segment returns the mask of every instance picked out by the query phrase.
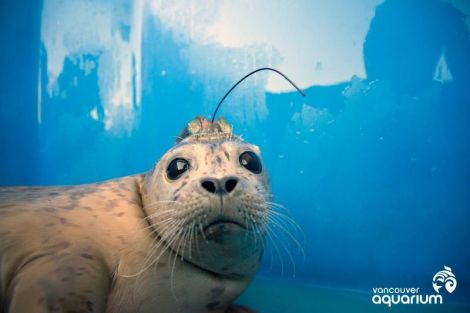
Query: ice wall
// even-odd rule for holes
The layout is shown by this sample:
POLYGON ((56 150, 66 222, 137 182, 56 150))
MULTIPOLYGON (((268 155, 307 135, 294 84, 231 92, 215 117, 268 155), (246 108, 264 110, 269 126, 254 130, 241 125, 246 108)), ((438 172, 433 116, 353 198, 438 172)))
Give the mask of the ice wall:
MULTIPOLYGON (((47 89, 47 97, 60 97, 64 86, 59 85, 59 76, 63 73, 65 60, 69 60, 83 72, 85 77, 89 75, 92 69, 97 68, 98 76, 99 95, 103 113, 98 115, 98 107, 93 107, 89 113, 90 117, 96 120, 102 120, 105 130, 113 132, 131 132, 135 122, 135 112, 140 108, 141 94, 141 45, 143 1, 91 1, 73 0, 69 1, 47 0, 44 1, 41 31, 41 37, 47 64, 44 68, 47 72, 46 81, 42 81, 40 87, 47 89), (84 55, 91 56, 92 60, 84 58, 84 55)), ((42 99, 38 100, 38 122, 42 123, 42 99)), ((65 83, 77 84, 76 78, 72 77, 70 81, 65 83)))

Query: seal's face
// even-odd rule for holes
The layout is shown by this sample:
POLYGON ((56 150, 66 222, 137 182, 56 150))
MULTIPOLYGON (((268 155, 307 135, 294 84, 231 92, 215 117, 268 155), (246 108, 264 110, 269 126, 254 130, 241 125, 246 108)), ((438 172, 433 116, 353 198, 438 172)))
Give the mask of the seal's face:
POLYGON ((147 179, 144 206, 149 222, 155 232, 172 251, 200 267, 218 273, 230 275, 243 275, 255 271, 262 249, 268 216, 270 193, 266 170, 263 165, 258 147, 247 143, 231 136, 227 137, 222 136, 214 139, 191 137, 180 142, 163 156, 147 179))

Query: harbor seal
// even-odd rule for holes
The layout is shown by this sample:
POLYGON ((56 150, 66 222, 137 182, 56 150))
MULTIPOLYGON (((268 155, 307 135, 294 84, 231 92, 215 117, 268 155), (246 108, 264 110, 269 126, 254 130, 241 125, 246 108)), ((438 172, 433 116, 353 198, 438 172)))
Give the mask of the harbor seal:
POLYGON ((175 144, 148 173, 130 176, 93 184, 57 187, 0 187, 0 311, 13 313, 42 312, 175 313, 237 313, 253 311, 233 303, 255 275, 262 254, 269 215, 270 187, 266 170, 261 161, 259 148, 234 135, 230 126, 221 118, 214 122, 198 117, 187 125, 175 144))

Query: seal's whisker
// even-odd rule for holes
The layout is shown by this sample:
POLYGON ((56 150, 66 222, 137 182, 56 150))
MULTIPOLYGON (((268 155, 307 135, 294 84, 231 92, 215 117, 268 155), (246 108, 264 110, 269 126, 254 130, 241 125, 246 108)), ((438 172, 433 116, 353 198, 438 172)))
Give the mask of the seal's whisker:
POLYGON ((201 216, 201 220, 199 224, 200 231, 203 238, 206 243, 208 243, 208 241, 206 235, 205 235, 203 226, 202 219, 205 218, 201 216))
POLYGON ((157 248, 161 246, 165 246, 164 247, 160 254, 157 258, 158 259, 168 250, 170 249, 171 244, 173 244, 177 239, 177 234, 180 229, 177 228, 181 227, 177 224, 170 230, 171 234, 175 234, 176 235, 172 237, 170 236, 165 236, 167 237, 162 239, 161 243, 159 242, 156 246, 155 244, 154 248, 157 248), (172 238, 170 240, 166 241, 166 238, 172 238))
POLYGON ((158 227, 162 227, 169 223, 169 222, 174 221, 174 218, 172 217, 168 217, 165 219, 159 220, 145 227, 145 229, 151 229, 153 233, 156 229, 158 227))
POLYGON ((186 226, 182 238, 182 250, 183 250, 181 254, 180 255, 181 260, 185 259, 184 258, 184 250, 187 248, 188 238, 187 238, 189 234, 190 227, 186 226))
POLYGON ((305 254, 302 245, 292 233, 287 228, 283 226, 282 222, 283 221, 279 219, 274 215, 272 215, 268 218, 270 218, 270 225, 277 228, 291 240, 299 251, 300 251, 302 255, 304 260, 305 260, 305 254))
POLYGON ((291 211, 288 208, 281 204, 274 202, 271 201, 267 201, 266 204, 271 208, 275 208, 286 212, 286 214, 291 215, 291 211))
POLYGON ((299 233, 303 235, 303 229, 298 224, 295 220, 288 216, 284 214, 272 210, 268 213, 270 217, 271 217, 282 220, 284 222, 294 229, 292 230, 296 232, 297 235, 299 233))
MULTIPOLYGON (((172 208, 164 210, 159 210, 151 214, 149 214, 145 217, 147 218, 150 218, 156 214, 160 214, 164 212, 172 212, 174 213, 175 208, 172 208)), ((147 211, 150 211, 157 207, 158 204, 154 204, 153 206, 151 205, 147 205, 143 208, 147 211)), ((168 204, 176 204, 180 205, 179 203, 173 202, 168 204)))
MULTIPOLYGON (((275 241, 281 244, 281 246, 282 250, 286 253, 289 258, 290 261, 293 268, 293 275, 295 276, 296 269, 295 262, 293 258, 292 254, 286 245, 281 239, 276 232, 271 229, 272 230, 271 233, 274 237, 277 240, 275 241)), ((283 267, 282 269, 282 275, 283 273, 283 267)))
MULTIPOLYGON (((194 235, 195 239, 198 233, 199 229, 201 229, 201 232, 204 239, 206 243, 207 241, 207 239, 206 239, 202 230, 202 226, 200 222, 200 219, 198 218, 194 228, 194 235)), ((196 244, 196 249, 198 253, 200 252, 199 241, 200 240, 195 240, 196 244)))
MULTIPOLYGON (((158 261, 158 256, 157 259, 156 257, 154 262, 150 262, 148 265, 147 262, 152 259, 154 254, 157 250, 158 247, 162 245, 162 243, 160 240, 153 248, 145 259, 143 263, 143 267, 141 270, 134 274, 128 275, 121 275, 121 276, 130 278, 131 277, 139 276, 140 275, 144 272, 157 261, 158 261)), ((156 230, 154 229, 153 231, 148 234, 147 235, 145 239, 146 239, 154 234, 156 230)))
POLYGON ((192 245, 194 234, 195 225, 194 220, 191 224, 190 228, 189 245, 189 259, 192 259, 192 245))
MULTIPOLYGON (((160 206, 159 208, 158 205, 160 205, 160 203, 156 203, 152 205, 147 205, 143 208, 147 211, 150 211, 155 209, 156 208, 159 210, 157 211, 147 215, 149 216, 156 213, 163 211, 160 206)), ((181 205, 180 203, 174 202, 170 202, 172 203, 168 203, 165 205, 181 205)), ((169 212, 172 208, 174 210, 175 208, 173 207, 171 207, 165 210, 165 211, 169 212)))
POLYGON ((256 248, 257 244, 257 240, 255 226, 253 222, 251 220, 249 226, 249 227, 251 230, 250 232, 252 235, 253 246, 256 248))
POLYGON ((171 247, 174 243, 180 240, 180 236, 181 234, 184 230, 183 226, 182 228, 183 223, 182 221, 178 221, 178 223, 168 231, 166 231, 165 238, 162 239, 163 242, 165 242, 164 249, 166 251, 170 251, 169 256, 168 254, 169 259, 169 263, 171 263, 171 258, 174 253, 173 249, 171 247), (169 241, 165 239, 170 238, 169 241))
MULTIPOLYGON (((273 209, 276 208, 281 208, 281 207, 288 211, 285 207, 279 204, 271 203, 269 204, 270 208, 268 214, 270 217, 270 219, 275 219, 285 224, 286 224, 286 228, 291 229, 292 227, 292 231, 296 234, 294 235, 298 235, 302 238, 302 242, 305 242, 305 234, 302 228, 293 218, 289 216, 290 214, 291 213, 284 214, 273 209), (275 204, 275 207, 271 206, 275 204)), ((305 257, 304 253, 302 253, 304 257, 305 259, 305 257)), ((293 234, 291 236, 295 237, 293 234)))
POLYGON ((192 239, 191 235, 191 231, 193 223, 191 221, 188 227, 187 225, 187 235, 185 241, 184 250, 183 252, 187 251, 187 255, 188 254, 186 258, 191 259, 191 243, 192 239))
POLYGON ((177 219, 171 211, 163 210, 165 211, 160 211, 148 216, 148 217, 143 219, 150 223, 149 219, 150 220, 154 222, 151 224, 157 224, 161 222, 163 222, 170 219, 177 219))
MULTIPOLYGON (((184 228, 180 228, 178 235, 179 239, 177 243, 177 248, 175 252, 173 252, 174 254, 173 262, 170 277, 170 281, 171 291, 173 296, 175 300, 179 300, 178 299, 174 290, 174 272, 176 264, 177 259, 179 255, 179 251, 181 246, 181 244, 184 240, 187 232, 187 229, 183 227, 184 228)), ((181 254, 181 260, 183 260, 183 256, 181 254)))
POLYGON ((151 206, 156 204, 165 203, 177 203, 181 204, 181 202, 180 201, 172 200, 158 200, 154 201, 150 203, 149 203, 145 205, 149 205, 151 206))
MULTIPOLYGON (((253 224, 253 228, 256 234, 257 242, 258 242, 259 242, 263 251, 265 250, 265 248, 264 231, 263 233, 260 229, 260 226, 254 223, 253 224)), ((257 247, 257 243, 255 246, 256 249, 257 247)))
POLYGON ((172 243, 173 235, 179 229, 181 225, 181 221, 178 221, 173 219, 162 226, 159 230, 155 229, 154 232, 158 232, 158 236, 159 236, 161 240, 154 245, 154 249, 158 249, 161 246, 165 246, 165 248, 169 247, 172 243))
MULTIPOLYGON (((302 259, 305 260, 305 253, 303 248, 297 240, 284 228, 279 226, 279 224, 273 223, 271 223, 271 230, 273 234, 279 241, 282 244, 283 248, 287 253, 292 260, 292 245, 288 243, 293 243, 293 244, 300 253, 302 255, 302 259), (289 239, 287 240, 282 240, 284 239, 289 239)), ((294 267, 296 266, 293 263, 294 267)))
POLYGON ((268 217, 269 221, 273 221, 278 223, 277 224, 294 237, 296 237, 292 234, 298 235, 299 233, 303 235, 303 233, 300 227, 295 223, 285 218, 285 216, 278 215, 274 214, 269 214, 268 217))
POLYGON ((268 224, 267 226, 268 220, 266 216, 263 222, 263 225, 265 225, 263 243, 263 249, 264 253, 269 250, 270 258, 270 264, 269 268, 271 272, 272 271, 274 262, 274 259, 273 250, 271 249, 267 249, 267 245, 266 241, 268 238, 269 233, 268 232, 268 224))
MULTIPOLYGON (((123 277, 130 278, 135 277, 140 275, 144 272, 159 260, 160 256, 166 251, 164 249, 162 252, 157 258, 153 259, 153 256, 160 246, 163 246, 165 241, 163 235, 162 237, 162 241, 157 242, 153 247, 153 248, 150 252, 150 253, 145 259, 143 263, 143 267, 141 270, 134 274, 128 275, 121 274, 119 275, 123 277)), ((176 230, 178 225, 171 224, 167 227, 169 228, 173 225, 176 230)), ((152 234, 148 234, 147 236, 151 235, 152 234)))
MULTIPOLYGON (((281 266, 281 276, 283 275, 284 271, 284 263, 283 259, 282 254, 281 254, 277 244, 273 237, 270 230, 269 232, 268 230, 267 235, 267 236, 271 243, 274 249, 275 250, 280 262, 281 266)), ((269 231, 269 228, 268 229, 269 231)))
MULTIPOLYGON (((247 213, 244 211, 243 217, 245 225, 248 225, 248 220, 247 213)), ((245 238, 244 239, 246 243, 248 241, 249 233, 247 232, 245 232, 245 236, 244 236, 245 238)))

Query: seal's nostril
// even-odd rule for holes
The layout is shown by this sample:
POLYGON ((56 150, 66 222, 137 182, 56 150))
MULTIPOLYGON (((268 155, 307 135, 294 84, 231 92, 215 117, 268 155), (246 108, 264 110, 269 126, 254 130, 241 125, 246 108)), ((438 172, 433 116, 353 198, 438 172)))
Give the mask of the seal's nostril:
POLYGON ((216 187, 213 181, 206 180, 202 182, 201 185, 204 189, 211 193, 215 193, 216 191, 216 187))
POLYGON ((232 178, 233 179, 228 179, 225 184, 225 188, 228 193, 229 193, 234 190, 237 184, 237 180, 232 178))

